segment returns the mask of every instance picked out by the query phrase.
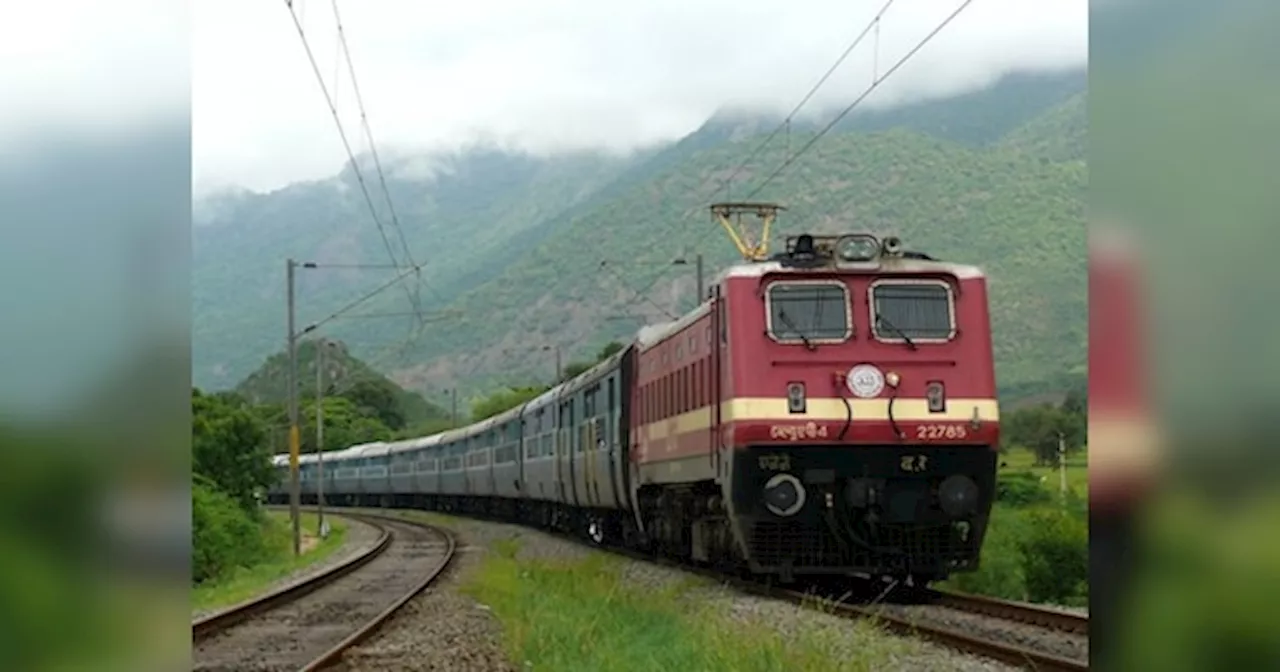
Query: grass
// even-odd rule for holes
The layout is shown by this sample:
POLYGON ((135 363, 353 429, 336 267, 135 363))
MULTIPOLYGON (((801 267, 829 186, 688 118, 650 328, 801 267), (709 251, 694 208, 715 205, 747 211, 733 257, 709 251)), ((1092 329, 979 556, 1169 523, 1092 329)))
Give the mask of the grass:
MULTIPOLYGON (((1007 465, 999 470, 1003 472, 1025 471, 1044 478, 1044 485, 1055 493, 1059 491, 1059 472, 1057 466, 1034 466, 1035 456, 1032 451, 1022 448, 1012 448, 1000 454, 1000 462, 1007 465)), ((1066 474, 1067 486, 1083 499, 1088 497, 1088 472, 1087 451, 1081 451, 1067 458, 1066 465, 1066 474)))
POLYGON ((468 578, 463 590, 489 607, 503 625, 509 657, 525 670, 662 671, 740 670, 745 671, 792 670, 874 670, 915 651, 918 643, 886 635, 869 622, 843 622, 826 630, 800 626, 785 634, 786 624, 762 622, 761 617, 728 617, 718 600, 698 599, 707 583, 698 579, 673 581, 662 587, 645 589, 621 575, 625 560, 600 553, 589 553, 585 560, 521 560, 517 540, 494 542, 483 564, 468 578), (697 590, 694 600, 686 595, 697 590))
MULTIPOLYGON (((220 608, 239 603, 262 593, 268 586, 295 571, 326 558, 343 545, 347 529, 345 521, 332 517, 327 519, 330 529, 329 536, 298 556, 293 555, 291 526, 288 511, 265 511, 263 523, 263 534, 271 551, 269 560, 250 567, 241 568, 222 579, 194 587, 192 591, 192 610, 199 611, 220 608)), ((311 512, 302 512, 302 528, 304 537, 318 537, 318 516, 311 512)))

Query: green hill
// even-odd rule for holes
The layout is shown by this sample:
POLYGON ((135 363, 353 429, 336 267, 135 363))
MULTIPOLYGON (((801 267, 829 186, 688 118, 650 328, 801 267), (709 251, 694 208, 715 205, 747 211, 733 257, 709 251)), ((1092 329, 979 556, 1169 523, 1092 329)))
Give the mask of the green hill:
MULTIPOLYGON (((386 414, 398 416, 398 420, 385 423, 392 429, 446 419, 449 412, 429 402, 418 393, 405 390, 358 358, 352 355, 343 343, 336 341, 325 355, 325 372, 326 396, 345 395, 366 403, 386 414)), ((259 367, 236 386, 233 391, 253 404, 284 407, 287 402, 288 382, 288 353, 280 352, 265 359, 259 367)), ((298 390, 300 399, 315 399, 318 344, 312 340, 300 341, 297 350, 298 390)))
MULTIPOLYGON (((413 333, 405 319, 335 321, 325 328, 406 388, 432 395, 456 385, 472 393, 500 384, 526 384, 551 378, 555 368, 551 348, 561 348, 564 362, 586 357, 610 340, 627 338, 642 321, 685 310, 694 301, 692 267, 671 267, 673 257, 702 252, 708 277, 735 258, 734 250, 706 213, 721 180, 754 149, 768 125, 725 114, 678 143, 624 159, 588 155, 543 159, 492 154, 454 156, 446 176, 416 182, 402 176, 393 188, 415 197, 396 201, 412 247, 431 254, 422 299, 428 310, 453 309, 459 317, 435 320, 413 333)), ((1035 390, 1083 367, 1086 353, 1085 205, 1085 101, 1082 90, 1060 76, 1049 83, 1023 82, 1024 99, 1010 107, 1019 89, 1006 85, 958 98, 956 125, 940 125, 949 103, 941 100, 903 108, 899 117, 864 117, 861 126, 891 130, 832 132, 757 197, 787 205, 774 234, 862 229, 902 236, 909 246, 940 257, 985 266, 989 272, 1001 390, 1035 390)), ((197 230, 194 376, 205 386, 227 386, 283 344, 283 257, 379 261, 386 256, 367 212, 361 220, 355 199, 329 183, 291 186, 281 194, 252 196, 221 209, 197 230), (315 213, 334 209, 316 230, 297 213, 315 213)), ((387 274, 343 270, 304 273, 299 285, 299 323, 306 325, 385 280, 387 274)), ((775 141, 740 175, 735 198, 783 160, 787 143, 775 141)), ((368 304, 369 311, 407 311, 404 292, 393 291, 368 304)), ((793 130, 789 147, 796 149, 808 136, 793 130)))
MULTIPOLYGON (((761 199, 782 201, 790 210, 780 218, 777 234, 862 229, 901 236, 912 247, 943 258, 981 264, 989 270, 1000 383, 1016 385, 1040 378, 1064 363, 1083 363, 1087 338, 1084 207, 1086 170, 1079 162, 1043 162, 1032 154, 1001 148, 983 150, 900 131, 871 135, 845 134, 825 139, 813 160, 800 163, 760 194, 761 199)), ((466 310, 465 317, 432 331, 437 358, 463 362, 474 375, 513 380, 542 373, 547 366, 537 350, 546 343, 584 352, 633 329, 637 322, 603 321, 605 317, 639 313, 660 319, 659 307, 674 315, 692 304, 692 274, 677 275, 662 265, 690 247, 705 250, 708 273, 735 260, 734 251, 705 212, 722 170, 749 150, 745 141, 699 154, 578 218, 491 281, 463 294, 455 304, 466 310), (631 291, 653 284, 654 307, 631 291), (601 260, 615 266, 625 285, 599 267, 601 260)), ((422 384, 449 371, 437 361, 413 368, 412 384, 422 384)), ((761 164, 776 165, 783 153, 765 151, 761 164)))

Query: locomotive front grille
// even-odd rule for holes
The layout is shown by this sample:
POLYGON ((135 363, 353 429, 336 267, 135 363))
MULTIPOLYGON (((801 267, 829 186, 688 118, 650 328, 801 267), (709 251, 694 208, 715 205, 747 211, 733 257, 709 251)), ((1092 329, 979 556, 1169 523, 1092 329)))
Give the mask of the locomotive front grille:
POLYGON ((749 545, 753 559, 763 567, 779 567, 786 564, 796 568, 827 568, 874 573, 943 573, 968 568, 976 559, 978 550, 972 538, 963 541, 952 525, 879 525, 873 536, 862 538, 870 549, 848 539, 839 538, 828 526, 800 524, 791 521, 758 520, 750 524, 749 545))
POLYGON ((983 446, 855 445, 819 445, 787 447, 757 446, 735 455, 733 501, 748 555, 763 570, 790 567, 797 571, 943 575, 976 567, 994 492, 995 452, 983 446), (789 508, 779 505, 798 498, 775 496, 769 485, 789 478, 804 493, 798 504, 789 508))

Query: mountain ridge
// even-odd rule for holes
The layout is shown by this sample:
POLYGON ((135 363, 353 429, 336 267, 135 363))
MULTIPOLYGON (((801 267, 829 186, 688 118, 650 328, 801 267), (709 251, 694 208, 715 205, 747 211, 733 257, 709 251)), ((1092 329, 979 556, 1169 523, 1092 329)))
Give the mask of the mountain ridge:
MULTIPOLYGON (((692 304, 692 268, 671 276, 670 258, 702 249, 709 274, 734 257, 726 242, 704 250, 715 231, 704 208, 717 194, 714 187, 764 138, 759 133, 726 142, 734 127, 721 116, 674 143, 629 156, 577 157, 577 162, 535 157, 513 159, 494 153, 473 163, 456 189, 437 194, 403 179, 391 185, 401 222, 422 223, 409 239, 414 251, 425 250, 427 285, 420 293, 426 310, 460 309, 463 318, 430 322, 404 357, 393 363, 375 363, 370 347, 413 332, 405 321, 334 322, 336 335, 407 388, 432 394, 458 384, 480 390, 507 382, 521 384, 550 372, 542 348, 561 347, 566 361, 632 331, 641 305, 649 318, 659 315, 652 302, 673 313, 692 304), (653 296, 633 296, 651 283, 653 296), (602 271, 602 259, 617 264, 602 271)), ((1013 79, 961 98, 948 128, 932 121, 946 118, 947 100, 902 109, 897 127, 891 117, 855 116, 845 122, 889 128, 872 134, 837 128, 759 197, 781 199, 790 209, 779 222, 779 236, 796 226, 831 227, 864 224, 903 235, 910 246, 984 265, 987 258, 1005 259, 992 269, 992 289, 1014 283, 1006 299, 1063 316, 1046 329, 1011 322, 1009 310, 999 319, 1014 345, 998 345, 1010 385, 1023 385, 1054 361, 1083 361, 1083 221, 1084 73, 1013 79), (1029 287, 1049 293, 1056 282, 1073 289, 1055 300, 1027 294, 1029 287), (1038 336, 1055 344, 1028 351, 1027 341, 1038 336), (979 129, 984 106, 1001 111, 979 129), (1053 282, 1036 280, 1036 271, 1047 263, 1053 282), (961 220, 935 231, 923 221, 961 220), (982 216, 996 223, 1000 236, 984 231, 982 216), (1024 98, 1016 110, 1003 108, 1018 95, 1024 98)), ((277 280, 283 249, 386 263, 366 208, 358 222, 298 234, 289 246, 273 233, 257 230, 272 212, 281 218, 345 206, 358 217, 364 204, 318 188, 254 201, 254 211, 222 216, 231 228, 203 227, 203 249, 196 244, 194 376, 203 387, 228 387, 283 344, 283 279, 277 280), (250 266, 229 253, 227 240, 239 236, 241 255, 257 256, 261 281, 245 282, 250 266), (252 289, 258 292, 253 301, 227 301, 252 289)), ((336 281, 300 276, 299 294, 307 297, 305 325, 317 304, 338 307, 386 279, 373 273, 343 272, 336 281)), ((782 161, 787 145, 777 139, 742 171, 735 194, 782 161)), ((403 292, 393 290, 369 303, 369 309, 407 310, 403 292)), ((792 151, 812 132, 793 127, 789 138, 792 151)), ((767 118, 754 126, 771 131, 767 118)))

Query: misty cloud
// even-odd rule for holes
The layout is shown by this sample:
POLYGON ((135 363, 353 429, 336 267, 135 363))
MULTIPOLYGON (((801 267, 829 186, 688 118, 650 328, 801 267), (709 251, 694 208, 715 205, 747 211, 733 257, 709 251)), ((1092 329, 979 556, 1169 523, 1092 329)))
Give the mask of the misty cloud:
MULTIPOLYGON (((343 4, 339 7, 367 112, 381 153, 393 147, 405 152, 454 150, 480 139, 535 152, 600 149, 622 152, 685 135, 719 110, 736 107, 786 113, 834 61, 884 2, 805 0, 790 3, 713 0, 695 3, 660 0, 628 4, 565 0, 531 3, 510 0, 451 4, 392 1, 343 4)), ((193 6, 193 93, 195 180, 199 191, 230 183, 266 191, 293 181, 324 178, 336 172, 347 158, 285 4, 255 0, 199 0, 193 6)), ((973 4, 865 102, 868 108, 957 93, 987 85, 1009 72, 1078 67, 1087 61, 1088 0, 984 0, 973 4)), ((878 32, 868 36, 807 107, 820 113, 851 101, 958 6, 961 0, 900 0, 887 11, 878 32)), ((350 80, 336 47, 333 15, 327 1, 295 0, 323 77, 337 97, 343 124, 357 154, 366 150, 350 80)))

